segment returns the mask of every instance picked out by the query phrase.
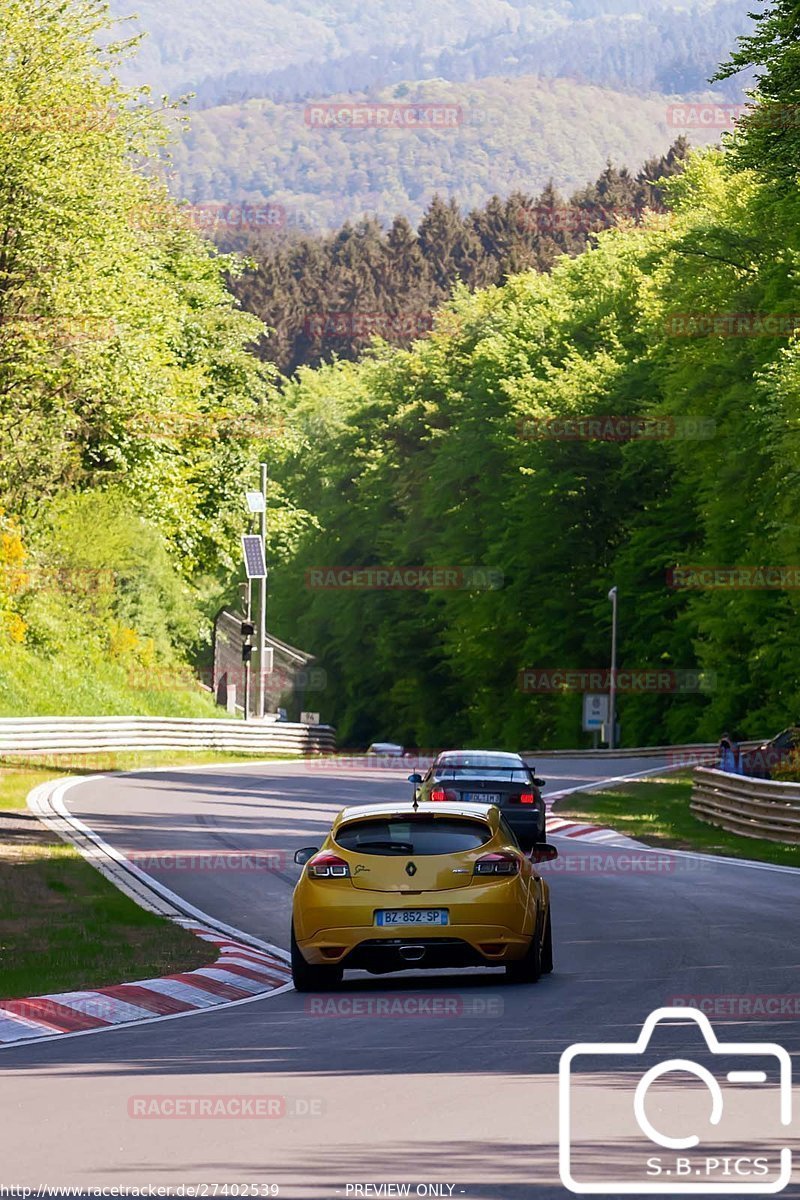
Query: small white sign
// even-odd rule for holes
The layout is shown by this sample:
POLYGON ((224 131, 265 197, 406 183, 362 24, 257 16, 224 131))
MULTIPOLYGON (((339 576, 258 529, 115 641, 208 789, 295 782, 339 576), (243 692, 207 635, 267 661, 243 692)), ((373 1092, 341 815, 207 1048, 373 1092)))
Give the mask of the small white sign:
POLYGON ((583 722, 582 727, 584 731, 591 731, 600 730, 608 720, 609 712, 609 696, 605 693, 585 693, 583 697, 583 722))
POLYGON ((300 716, 300 722, 305 725, 315 726, 320 724, 320 714, 317 712, 302 712, 300 716))

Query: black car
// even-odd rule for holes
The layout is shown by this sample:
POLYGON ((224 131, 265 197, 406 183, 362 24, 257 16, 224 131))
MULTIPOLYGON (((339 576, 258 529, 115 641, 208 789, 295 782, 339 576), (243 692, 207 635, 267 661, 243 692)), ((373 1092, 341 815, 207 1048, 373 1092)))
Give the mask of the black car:
POLYGON ((418 797, 421 802, 456 801, 496 804, 524 850, 546 841, 545 820, 545 805, 540 790, 546 782, 536 777, 519 754, 486 750, 450 750, 439 754, 424 776, 411 775, 408 780, 418 786, 418 797))
POLYGON ((739 757, 739 773, 754 778, 771 779, 771 770, 790 759, 800 746, 800 727, 790 726, 768 741, 751 749, 741 751, 739 757))

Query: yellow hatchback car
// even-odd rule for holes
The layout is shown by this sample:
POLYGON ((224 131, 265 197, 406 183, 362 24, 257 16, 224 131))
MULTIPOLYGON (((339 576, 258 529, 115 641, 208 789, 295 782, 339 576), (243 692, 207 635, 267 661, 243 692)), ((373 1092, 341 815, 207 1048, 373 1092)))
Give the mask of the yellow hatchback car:
MULTIPOLYGON (((410 802, 344 808, 337 816, 323 846, 298 849, 294 861, 305 868, 294 892, 291 949, 294 986, 300 992, 323 990, 342 982, 344 968, 365 970, 377 974, 407 969, 504 966, 511 981, 533 982, 553 968, 549 886, 520 847, 496 806, 476 803, 441 803, 421 808, 410 802)), ((537 862, 557 857, 556 847, 541 844, 534 850, 537 862)))

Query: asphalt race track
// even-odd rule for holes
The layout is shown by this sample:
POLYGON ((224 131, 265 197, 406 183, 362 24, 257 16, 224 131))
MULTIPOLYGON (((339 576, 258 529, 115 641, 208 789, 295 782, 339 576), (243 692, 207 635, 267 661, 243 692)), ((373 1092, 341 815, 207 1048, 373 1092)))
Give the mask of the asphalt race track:
MULTIPOLYGON (((554 836, 562 858, 546 867, 552 890, 556 972, 533 986, 508 986, 499 972, 347 977, 343 990, 321 1000, 291 992, 205 1014, 2 1050, 1 1185, 98 1187, 208 1185, 207 1196, 236 1194, 230 1185, 250 1185, 250 1194, 325 1200, 329 1197, 399 1195, 386 1185, 410 1185, 409 1195, 544 1199, 569 1195, 558 1174, 558 1070, 560 1054, 573 1042, 633 1042, 649 1012, 682 998, 727 997, 731 1015, 713 1017, 714 1030, 723 1041, 780 1043, 793 1056, 795 1080, 800 1046, 800 876, 796 873, 660 852, 633 852, 554 836), (164 1098, 269 1098, 270 1117, 172 1117, 164 1098), (785 998, 783 1014, 750 1016, 746 1004, 765 996, 785 998)), ((287 948, 295 848, 319 844, 337 807, 409 796, 406 772, 274 763, 256 767, 158 771, 87 781, 68 793, 69 808, 112 844, 199 908, 238 928, 287 948)), ((603 1090, 595 1064, 580 1075, 581 1169, 596 1173, 612 1196, 617 1167, 608 1145, 629 1158, 630 1179, 642 1179, 640 1144, 625 1139, 615 1124, 618 1094, 603 1090)), ((561 759, 538 764, 550 792, 654 767, 653 759, 592 763, 561 759)), ((788 1132, 767 1128, 766 1092, 759 1112, 731 1103, 727 1144, 740 1146, 743 1131, 760 1146, 797 1145, 798 1116, 788 1132)), ((664 1089, 657 1107, 663 1123, 703 1120, 705 1090, 688 1085, 679 1095, 664 1089)), ((797 1172, 783 1196, 800 1196, 797 1172)))

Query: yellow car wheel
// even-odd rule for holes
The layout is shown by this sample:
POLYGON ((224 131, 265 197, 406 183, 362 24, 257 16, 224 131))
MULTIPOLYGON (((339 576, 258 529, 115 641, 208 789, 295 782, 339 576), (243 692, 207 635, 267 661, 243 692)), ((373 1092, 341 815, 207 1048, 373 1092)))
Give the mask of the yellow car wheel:
POLYGON ((549 934, 550 930, 549 909, 544 929, 541 933, 535 930, 528 950, 523 958, 506 965, 506 977, 510 983, 534 983, 538 981, 542 974, 552 970, 552 948, 549 934))
POLYGON ((549 908, 548 910, 542 944, 542 974, 548 974, 553 972, 553 956, 552 935, 550 913, 549 908))
POLYGON ((299 992, 315 992, 329 990, 338 986, 343 981, 343 968, 337 966, 313 965, 307 963, 296 941, 293 925, 291 935, 291 961, 293 982, 295 990, 299 992))

